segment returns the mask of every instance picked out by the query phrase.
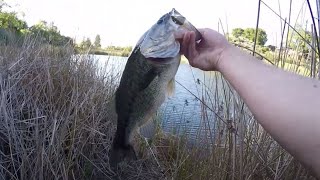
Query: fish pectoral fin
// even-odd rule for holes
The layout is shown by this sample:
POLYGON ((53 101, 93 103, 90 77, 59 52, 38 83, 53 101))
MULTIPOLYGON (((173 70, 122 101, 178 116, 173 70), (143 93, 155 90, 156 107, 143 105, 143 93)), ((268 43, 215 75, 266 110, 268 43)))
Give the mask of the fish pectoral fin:
POLYGON ((156 69, 154 68, 150 69, 144 76, 144 80, 142 80, 140 87, 140 91, 141 91, 147 88, 151 83, 158 75, 158 73, 156 69))
POLYGON ((167 95, 168 97, 172 97, 174 95, 175 89, 175 78, 173 78, 168 82, 167 89, 167 95))

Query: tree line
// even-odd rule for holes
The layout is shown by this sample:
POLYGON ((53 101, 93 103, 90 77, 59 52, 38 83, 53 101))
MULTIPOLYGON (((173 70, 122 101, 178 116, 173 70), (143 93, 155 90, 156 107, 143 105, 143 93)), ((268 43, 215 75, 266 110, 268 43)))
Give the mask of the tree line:
POLYGON ((287 56, 286 61, 291 62, 297 57, 289 57, 293 55, 291 54, 296 54, 299 59, 305 58, 304 59, 308 60, 309 52, 311 52, 311 47, 307 44, 310 44, 312 37, 311 32, 305 29, 300 25, 296 25, 295 29, 289 29, 288 35, 283 38, 279 47, 272 45, 265 46, 267 41, 268 41, 268 37, 266 31, 258 27, 257 38, 256 35, 256 28, 236 28, 232 30, 231 36, 229 36, 229 40, 235 44, 246 47, 252 49, 256 37, 256 51, 262 54, 270 59, 274 59, 274 51, 279 52, 280 48, 287 56))
POLYGON ((76 45, 76 49, 80 52, 82 52, 86 51, 92 54, 100 55, 104 55, 121 56, 125 57, 129 56, 132 50, 132 46, 115 46, 111 45, 103 48, 101 45, 101 38, 99 34, 97 35, 96 35, 93 44, 90 38, 84 38, 80 43, 76 45))
POLYGON ((30 27, 28 27, 27 23, 23 20, 18 18, 17 14, 14 12, 6 12, 2 10, 3 4, 0 7, 0 45, 18 44, 22 44, 24 37, 30 37, 35 38, 42 43, 51 45, 56 46, 63 46, 67 44, 73 44, 73 39, 69 37, 61 35, 57 27, 52 23, 48 23, 44 21, 40 21, 40 22, 30 27))
POLYGON ((93 44, 89 38, 84 38, 79 44, 75 43, 74 39, 70 37, 62 35, 59 30, 57 26, 54 25, 54 23, 49 23, 45 21, 41 21, 34 25, 29 27, 27 24, 27 22, 19 18, 16 12, 8 12, 3 10, 3 7, 8 6, 4 1, 0 0, 0 46, 3 45, 22 45, 25 38, 30 37, 43 44, 59 47, 67 45, 73 46, 75 50, 75 53, 79 53, 100 54, 107 55, 128 56, 133 48, 131 47, 109 46, 105 48, 102 48, 100 35, 96 35, 93 44))
MULTIPOLYGON (((25 21, 19 18, 15 12, 7 12, 3 10, 3 7, 8 6, 3 0, 0 0, 0 45, 7 45, 11 42, 18 44, 22 42, 25 37, 29 37, 36 38, 40 43, 56 46, 64 46, 67 44, 72 45, 75 49, 76 53, 85 53, 98 54, 122 56, 128 56, 132 50, 131 46, 124 47, 118 46, 114 46, 102 47, 101 42, 101 37, 98 33, 92 43, 91 38, 84 38, 79 44, 75 44, 75 40, 70 37, 62 35, 57 27, 52 23, 41 21, 33 26, 29 27, 25 21)), ((302 26, 297 26, 294 32, 291 28, 288 35, 290 43, 286 44, 286 47, 302 53, 305 57, 309 53, 310 49, 308 43, 310 44, 312 37, 310 32, 302 28, 302 26)), ((243 44, 251 47, 255 40, 256 34, 255 28, 236 28, 232 30, 230 41, 235 42, 233 43, 243 44)), ((260 28, 258 30, 256 43, 258 48, 257 49, 266 54, 270 51, 274 51, 277 47, 273 46, 264 46, 268 40, 266 31, 260 28)), ((284 43, 289 41, 284 40, 284 43)))

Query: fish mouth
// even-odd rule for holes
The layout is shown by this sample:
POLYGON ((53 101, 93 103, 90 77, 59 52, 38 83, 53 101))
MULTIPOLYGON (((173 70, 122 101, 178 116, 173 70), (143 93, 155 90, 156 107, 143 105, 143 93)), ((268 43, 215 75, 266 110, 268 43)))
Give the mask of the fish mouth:
POLYGON ((173 8, 171 12, 170 13, 170 14, 172 21, 178 25, 180 25, 180 28, 183 30, 191 31, 195 32, 196 37, 195 38, 196 41, 198 41, 202 39, 202 36, 200 32, 183 16, 174 8, 173 8))
POLYGON ((165 62, 164 58, 170 58, 175 57, 179 55, 180 49, 180 43, 175 37, 175 33, 183 33, 187 31, 191 31, 195 32, 196 38, 195 36, 195 41, 199 42, 202 37, 200 32, 183 16, 179 12, 173 8, 169 13, 167 13, 160 18, 157 23, 152 26, 144 35, 142 39, 139 44, 139 47, 142 55, 146 58, 153 58, 149 61, 158 63, 163 61, 165 62))

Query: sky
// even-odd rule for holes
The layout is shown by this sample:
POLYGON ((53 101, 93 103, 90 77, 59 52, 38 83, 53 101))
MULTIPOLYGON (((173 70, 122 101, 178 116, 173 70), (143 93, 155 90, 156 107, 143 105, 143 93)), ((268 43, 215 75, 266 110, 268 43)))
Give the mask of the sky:
MULTIPOLYGON (((170 11, 173 7, 184 16, 197 28, 210 28, 218 30, 222 33, 222 28, 226 32, 231 32, 232 28, 242 27, 240 28, 255 27, 256 23, 258 8, 258 0, 192 0, 159 0, 157 1, 147 0, 66 0, 5 0, 20 17, 27 21, 29 27, 42 20, 54 23, 58 28, 62 34, 74 38, 79 42, 86 36, 93 40, 98 33, 101 37, 101 42, 103 46, 113 45, 126 46, 134 46, 142 34, 147 30, 164 14, 170 11), (219 20, 222 25, 218 28, 219 20)), ((283 25, 278 17, 264 5, 262 3, 260 18, 259 27, 267 31, 268 37, 267 44, 278 45, 280 40, 281 29, 283 25)), ((293 0, 291 23, 293 26, 297 20, 298 23, 304 23, 310 16, 309 11, 304 11, 298 16, 300 9, 307 9, 305 0, 293 0)), ((284 17, 288 17, 290 0, 265 0, 265 2, 284 17)), ((314 4, 314 13, 316 11, 314 4)))

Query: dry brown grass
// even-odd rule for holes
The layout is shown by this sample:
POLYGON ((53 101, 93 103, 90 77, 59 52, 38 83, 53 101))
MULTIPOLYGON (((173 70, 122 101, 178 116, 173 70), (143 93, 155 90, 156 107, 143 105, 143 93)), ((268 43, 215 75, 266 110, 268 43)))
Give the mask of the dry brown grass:
POLYGON ((111 174, 109 166, 107 153, 114 130, 114 126, 107 109, 107 104, 115 90, 119 75, 109 74, 95 64, 92 57, 85 55, 74 55, 71 46, 67 45, 61 48, 52 47, 39 44, 33 39, 27 39, 21 48, 14 45, 0 47, 0 175, 0 179, 94 179, 93 177, 103 176, 107 177, 111 174))
POLYGON ((0 179, 152 179, 312 179, 310 173, 291 156, 280 147, 259 125, 237 94, 229 86, 218 73, 215 82, 221 81, 223 85, 222 91, 213 93, 208 88, 200 98, 203 102, 202 113, 202 124, 205 129, 201 129, 197 138, 196 146, 191 146, 186 138, 163 135, 160 130, 152 141, 141 140, 141 160, 120 164, 116 174, 110 170, 108 154, 115 128, 115 119, 113 110, 109 104, 119 81, 119 74, 108 72, 95 63, 94 58, 88 55, 74 55, 73 48, 67 45, 61 48, 40 45, 34 39, 27 39, 22 47, 8 46, 0 47, 0 179), (215 120, 208 118, 207 113, 213 110, 221 117, 215 120), (224 101, 222 110, 214 109, 224 101), (209 121, 214 121, 214 127, 207 126, 209 121))

